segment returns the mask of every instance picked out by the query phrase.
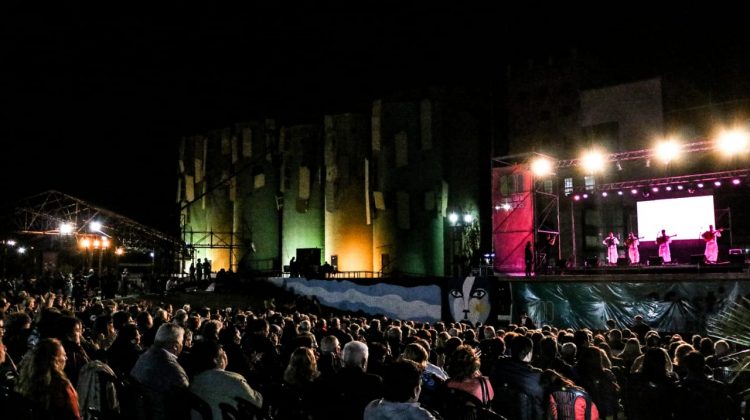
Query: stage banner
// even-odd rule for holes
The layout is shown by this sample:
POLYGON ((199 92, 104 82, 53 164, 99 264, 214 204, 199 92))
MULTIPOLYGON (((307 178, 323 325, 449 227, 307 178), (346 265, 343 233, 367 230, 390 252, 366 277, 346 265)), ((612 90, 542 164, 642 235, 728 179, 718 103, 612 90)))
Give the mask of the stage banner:
POLYGON ((496 272, 507 273, 524 272, 525 266, 524 252, 526 244, 534 241, 534 216, 532 184, 533 180, 532 174, 526 165, 515 165, 506 167, 493 168, 492 178, 493 222, 493 241, 495 253, 494 268, 496 272))

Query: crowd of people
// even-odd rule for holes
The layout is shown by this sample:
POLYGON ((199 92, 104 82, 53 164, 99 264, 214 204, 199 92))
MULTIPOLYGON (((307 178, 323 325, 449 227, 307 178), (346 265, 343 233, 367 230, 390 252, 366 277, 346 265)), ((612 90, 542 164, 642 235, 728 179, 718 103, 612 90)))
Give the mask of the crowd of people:
POLYGON ((468 417, 521 419, 588 418, 668 419, 672 418, 739 419, 743 378, 727 378, 725 369, 732 346, 726 341, 698 335, 665 334, 653 330, 638 316, 629 327, 608 322, 606 328, 573 330, 546 325, 538 327, 527 317, 521 325, 492 326, 461 323, 430 323, 330 313, 283 313, 270 308, 239 308, 177 307, 151 302, 67 297, 63 291, 52 288, 36 293, 16 289, 0 291, 0 407, 13 418, 58 419, 206 419, 239 418, 250 413, 276 419, 455 419, 468 417))

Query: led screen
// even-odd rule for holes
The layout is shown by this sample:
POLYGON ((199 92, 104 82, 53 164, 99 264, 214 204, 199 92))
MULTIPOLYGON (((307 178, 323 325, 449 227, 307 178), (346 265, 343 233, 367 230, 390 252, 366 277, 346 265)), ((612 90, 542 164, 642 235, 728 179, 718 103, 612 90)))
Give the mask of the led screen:
POLYGON ((708 195, 692 197, 645 201, 637 202, 638 234, 648 240, 653 240, 664 229, 668 235, 676 235, 672 240, 699 239, 701 233, 707 230, 709 225, 715 225, 713 196, 708 195))

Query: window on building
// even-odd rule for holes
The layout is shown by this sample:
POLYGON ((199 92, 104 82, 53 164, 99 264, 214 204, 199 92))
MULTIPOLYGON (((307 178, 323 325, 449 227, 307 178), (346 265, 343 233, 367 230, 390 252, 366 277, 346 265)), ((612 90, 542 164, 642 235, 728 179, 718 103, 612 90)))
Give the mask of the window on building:
POLYGON ((593 175, 586 175, 584 178, 584 182, 585 190, 588 191, 593 191, 595 188, 595 179, 593 175))
POLYGON ((571 177, 567 177, 565 178, 564 179, 564 193, 566 196, 572 194, 574 186, 573 185, 573 178, 571 177))
POLYGON ((543 183, 543 188, 544 192, 551 194, 553 191, 553 180, 551 179, 545 179, 543 183))

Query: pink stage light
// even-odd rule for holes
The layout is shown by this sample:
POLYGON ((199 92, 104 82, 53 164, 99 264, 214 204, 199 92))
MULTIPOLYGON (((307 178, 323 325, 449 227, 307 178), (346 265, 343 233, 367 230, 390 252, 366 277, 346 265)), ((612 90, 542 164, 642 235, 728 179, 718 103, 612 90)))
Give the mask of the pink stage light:
POLYGON ((732 182, 733 185, 738 185, 740 184, 740 180, 738 179, 733 179, 732 182))
POLYGON ((584 194, 583 193, 582 198, 586 199, 590 196, 588 194, 584 194))
POLYGON ((605 197, 609 196, 608 195, 608 193, 606 192, 602 192, 602 196, 605 197))
POLYGON ((578 195, 574 195, 573 199, 576 201, 579 201, 581 197, 578 195))
POLYGON ((666 189, 666 191, 672 191, 672 187, 670 186, 668 186, 664 189, 666 189))
POLYGON ((638 193, 637 189, 631 189, 631 194, 635 195, 636 194, 638 193))
POLYGON ((654 192, 659 192, 659 188, 657 187, 653 187, 652 190, 654 192))
POLYGON ((717 187, 721 186, 722 182, 721 184, 721 181, 716 181, 715 180, 714 185, 717 187))
POLYGON ((623 191, 619 191, 616 193, 620 196, 624 195, 623 194, 623 191))
POLYGON ((698 183, 697 186, 699 188, 703 188, 704 186, 704 184, 702 183, 698 183))
POLYGON ((679 185, 678 184, 677 189, 681 191, 682 189, 683 191, 684 187, 683 185, 679 185))

